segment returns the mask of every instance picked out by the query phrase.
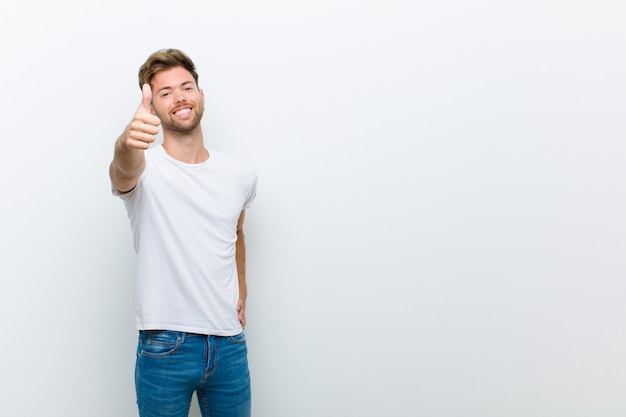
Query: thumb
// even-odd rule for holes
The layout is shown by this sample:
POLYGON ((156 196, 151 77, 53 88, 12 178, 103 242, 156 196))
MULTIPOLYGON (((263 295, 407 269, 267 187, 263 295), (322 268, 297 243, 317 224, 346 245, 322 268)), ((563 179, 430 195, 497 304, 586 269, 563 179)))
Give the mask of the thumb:
POLYGON ((149 84, 145 83, 142 87, 142 101, 140 105, 138 110, 142 110, 147 113, 151 113, 151 107, 152 93, 151 88, 149 84))

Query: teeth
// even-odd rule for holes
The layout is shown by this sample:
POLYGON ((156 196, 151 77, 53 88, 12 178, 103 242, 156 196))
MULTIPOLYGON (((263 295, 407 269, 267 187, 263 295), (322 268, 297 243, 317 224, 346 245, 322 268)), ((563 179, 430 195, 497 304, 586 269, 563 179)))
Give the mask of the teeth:
POLYGON ((186 109, 182 109, 174 113, 177 115, 183 115, 188 113, 192 110, 188 108, 184 108, 186 109))

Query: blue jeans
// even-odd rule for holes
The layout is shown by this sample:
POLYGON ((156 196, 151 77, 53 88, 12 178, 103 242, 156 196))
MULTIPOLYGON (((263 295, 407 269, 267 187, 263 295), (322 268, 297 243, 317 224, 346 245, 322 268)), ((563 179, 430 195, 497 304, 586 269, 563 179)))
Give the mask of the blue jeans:
POLYGON ((196 392, 202 417, 249 417, 251 412, 250 378, 248 369, 246 340, 244 333, 229 337, 209 336, 173 331, 162 331, 141 331, 139 335, 135 373, 135 380, 138 408, 141 417, 187 417, 193 392, 196 392))

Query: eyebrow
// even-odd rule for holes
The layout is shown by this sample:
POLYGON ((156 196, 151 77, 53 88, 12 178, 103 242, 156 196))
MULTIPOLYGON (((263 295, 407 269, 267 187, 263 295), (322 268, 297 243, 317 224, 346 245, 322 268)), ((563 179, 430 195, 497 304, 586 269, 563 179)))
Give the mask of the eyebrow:
MULTIPOLYGON (((157 94, 161 92, 163 90, 172 89, 172 87, 170 86, 165 86, 156 91, 157 94)), ((190 80, 188 81, 186 81, 180 84, 179 86, 182 87, 188 84, 193 84, 194 82, 190 80)))

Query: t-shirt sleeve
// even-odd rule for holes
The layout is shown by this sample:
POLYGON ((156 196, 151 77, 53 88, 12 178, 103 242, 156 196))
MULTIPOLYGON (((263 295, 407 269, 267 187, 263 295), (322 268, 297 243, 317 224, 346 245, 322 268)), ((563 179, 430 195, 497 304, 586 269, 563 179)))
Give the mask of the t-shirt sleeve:
POLYGON ((250 207, 252 207, 254 201, 256 197, 257 179, 257 175, 256 172, 252 172, 251 177, 250 184, 246 200, 244 204, 244 209, 246 209, 250 207))

